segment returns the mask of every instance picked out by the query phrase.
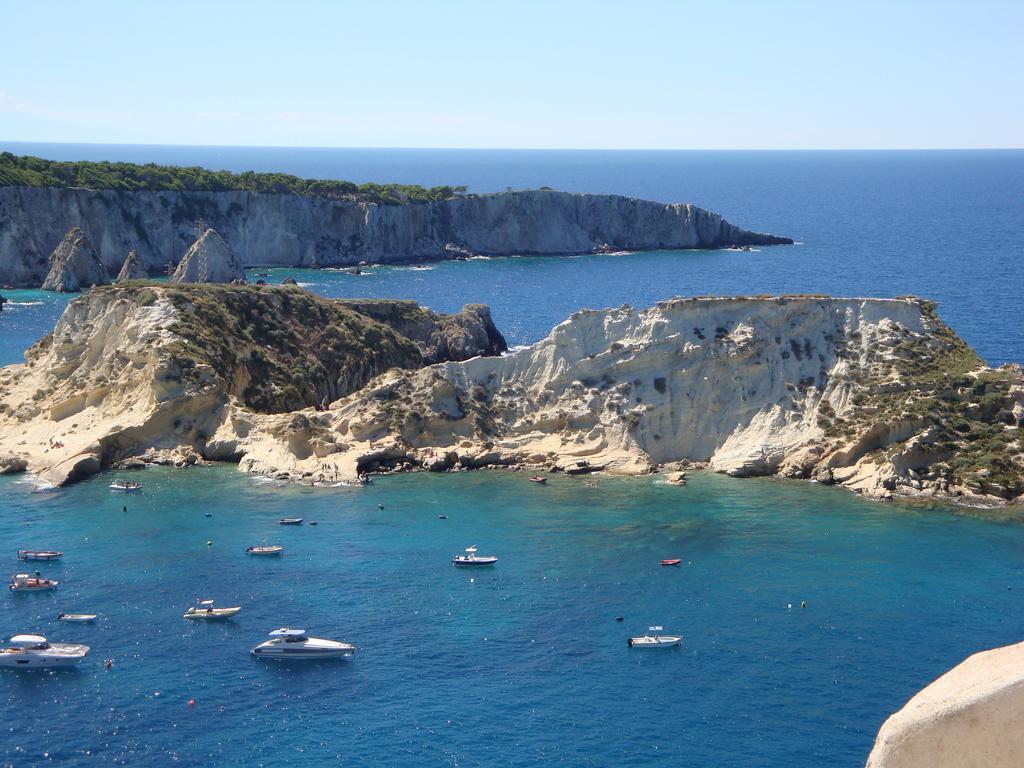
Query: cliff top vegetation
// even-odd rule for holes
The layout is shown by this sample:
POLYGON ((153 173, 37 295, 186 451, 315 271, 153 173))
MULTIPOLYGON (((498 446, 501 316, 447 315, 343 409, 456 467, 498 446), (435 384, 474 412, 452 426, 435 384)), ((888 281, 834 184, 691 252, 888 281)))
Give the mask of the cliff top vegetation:
POLYGON ((215 171, 202 168, 160 165, 151 163, 143 165, 122 162, 56 161, 2 152, 0 156, 0 186, 50 187, 100 189, 127 191, 230 191, 237 190, 260 193, 302 195, 390 205, 426 203, 460 196, 466 193, 466 188, 458 186, 436 186, 428 188, 416 185, 366 183, 359 185, 349 181, 306 179, 283 173, 271 173, 215 171))

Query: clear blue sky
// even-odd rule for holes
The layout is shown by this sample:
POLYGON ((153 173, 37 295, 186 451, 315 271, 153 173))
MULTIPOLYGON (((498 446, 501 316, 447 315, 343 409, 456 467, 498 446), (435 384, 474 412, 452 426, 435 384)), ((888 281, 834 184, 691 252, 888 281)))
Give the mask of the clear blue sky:
POLYGON ((189 2, 139 2, 0 0, 4 36, 0 54, 0 140, 188 144, 394 147, 693 148, 840 148, 1021 147, 1024 142, 1024 0, 958 2, 747 1, 570 0, 453 2, 421 0, 189 2))

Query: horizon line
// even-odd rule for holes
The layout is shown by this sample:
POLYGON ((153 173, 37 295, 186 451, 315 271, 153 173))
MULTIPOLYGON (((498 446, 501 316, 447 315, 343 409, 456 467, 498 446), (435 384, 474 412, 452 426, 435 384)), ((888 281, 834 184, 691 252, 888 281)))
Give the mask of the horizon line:
POLYGON ((983 147, 961 146, 933 147, 702 147, 656 147, 642 148, 620 147, 463 147, 459 146, 443 147, 432 146, 418 147, 384 146, 322 145, 229 144, 199 144, 156 142, 47 141, 18 139, 0 139, 0 146, 7 144, 32 144, 66 146, 127 147, 177 147, 231 149, 343 150, 408 151, 457 151, 548 152, 953 152, 960 151, 995 152, 1022 151, 1024 147, 983 147))

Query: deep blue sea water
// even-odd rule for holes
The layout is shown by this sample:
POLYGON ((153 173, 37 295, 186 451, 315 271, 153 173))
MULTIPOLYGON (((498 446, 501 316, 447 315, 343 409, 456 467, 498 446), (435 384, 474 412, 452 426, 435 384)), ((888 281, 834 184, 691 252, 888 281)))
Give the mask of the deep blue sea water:
MULTIPOLYGON (((868 503, 842 490, 801 483, 698 475, 682 490, 648 479, 600 478, 598 489, 564 477, 540 489, 514 473, 389 476, 364 489, 301 489, 265 483, 221 467, 143 472, 144 493, 125 499, 108 492, 109 474, 68 489, 41 493, 23 478, 0 478, 0 553, 14 573, 19 546, 65 549, 65 562, 40 568, 64 582, 54 595, 0 595, 0 635, 29 630, 94 647, 82 669, 56 675, 0 674, 0 765, 515 765, 811 767, 862 765, 880 722, 922 686, 973 651, 1021 640, 1024 534, 1021 524, 956 514, 951 508, 868 503), (247 652, 267 630, 286 622, 360 646, 353 660, 295 668, 254 661, 247 652), (628 650, 624 640, 653 622, 687 636, 681 650, 649 653, 628 650), (194 626, 179 615, 200 596, 245 606, 232 623, 194 626), (491 572, 461 573, 447 564, 450 555, 473 543, 502 557, 491 572), (287 546, 280 562, 246 558, 243 547, 267 539, 287 546), (58 624, 61 609, 101 613, 94 626, 58 624), (294 514, 319 521, 318 527, 281 528, 275 519, 294 514), (678 569, 656 565, 671 555, 685 559, 678 569)), ((918 293, 941 300, 941 315, 991 362, 1024 361, 1020 290, 1024 282, 1024 152, 704 153, 491 152, 26 146, 0 144, 2 148, 60 158, 149 160, 369 180, 467 184, 476 191, 540 185, 688 201, 720 211, 739 225, 792 235, 803 244, 753 253, 691 252, 560 258, 495 259, 433 265, 431 269, 371 268, 364 275, 273 269, 271 282, 291 274, 322 295, 412 297, 442 311, 485 300, 511 343, 528 343, 578 308, 650 303, 675 294, 823 291, 847 295, 918 293)), ((67 299, 38 291, 2 291, 12 301, 0 315, 0 364, 17 361, 25 347, 48 331, 67 299)))

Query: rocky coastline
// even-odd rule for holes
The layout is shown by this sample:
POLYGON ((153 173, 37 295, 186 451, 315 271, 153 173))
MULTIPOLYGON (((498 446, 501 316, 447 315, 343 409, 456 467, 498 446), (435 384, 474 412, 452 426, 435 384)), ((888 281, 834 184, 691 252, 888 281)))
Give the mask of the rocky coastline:
POLYGON ((578 312, 531 347, 510 355, 485 306, 469 305, 457 316, 439 316, 410 302, 328 301, 295 287, 129 284, 95 289, 70 304, 52 334, 26 353, 27 364, 0 369, 0 470, 30 471, 55 484, 69 483, 127 460, 182 464, 231 460, 243 471, 304 483, 354 482, 365 473, 414 470, 449 471, 502 467, 580 474, 600 471, 635 474, 703 467, 736 476, 774 475, 838 484, 871 498, 938 498, 962 504, 996 505, 1019 502, 1024 485, 1024 377, 1018 366, 990 369, 938 319, 933 304, 919 299, 838 299, 819 296, 673 299, 650 307, 578 312))
POLYGON ((96 190, 74 187, 0 187, 0 285, 39 288, 50 268, 50 256, 72 230, 77 229, 94 250, 99 262, 90 272, 118 275, 131 251, 149 275, 168 274, 206 229, 214 228, 244 266, 347 267, 363 263, 414 263, 465 258, 470 256, 561 255, 615 251, 738 247, 793 243, 790 238, 753 232, 732 225, 716 214, 689 204, 666 204, 613 195, 577 194, 544 190, 461 196, 424 203, 390 205, 302 195, 227 191, 209 192, 96 190))

